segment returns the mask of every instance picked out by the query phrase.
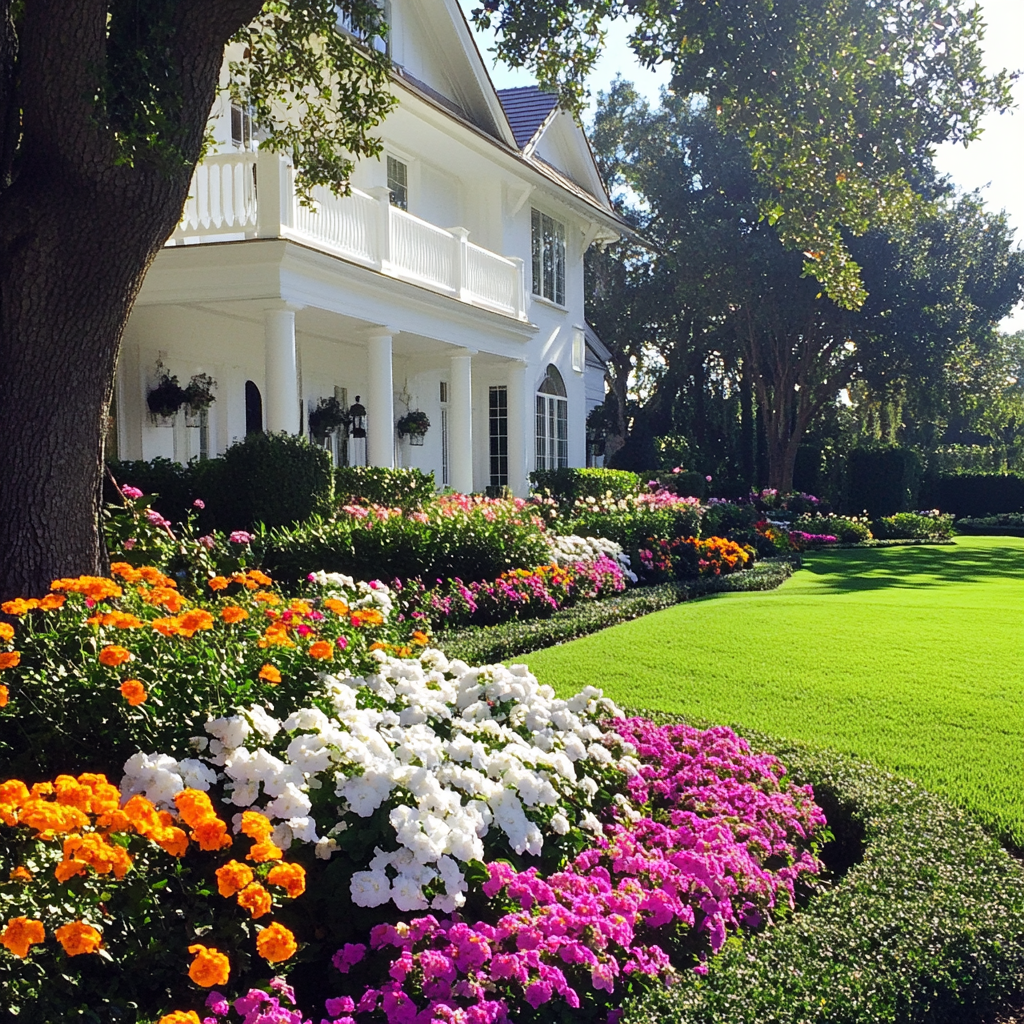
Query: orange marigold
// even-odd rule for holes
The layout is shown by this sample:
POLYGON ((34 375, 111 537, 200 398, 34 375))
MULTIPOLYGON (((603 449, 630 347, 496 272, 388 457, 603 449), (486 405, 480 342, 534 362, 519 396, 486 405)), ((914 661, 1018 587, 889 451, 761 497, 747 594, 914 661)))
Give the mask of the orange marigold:
POLYGON ((14 628, 9 624, 0 622, 0 641, 7 642, 13 639, 15 632, 14 628))
POLYGON ((289 610, 297 614, 306 615, 310 614, 313 610, 311 606, 308 602, 299 599, 295 599, 289 602, 289 610))
POLYGON ((130 706, 137 706, 145 702, 147 698, 147 692, 143 684, 138 679, 127 679, 120 686, 120 693, 127 701, 130 706))
POLYGON ((269 576, 257 569, 250 569, 248 572, 248 577, 260 585, 266 586, 272 584, 273 580, 269 576))
POLYGON ((411 639, 413 643, 420 646, 424 646, 429 643, 429 639, 428 635, 421 631, 417 630, 413 632, 411 639))
POLYGON ((308 653, 312 658, 320 660, 327 660, 333 658, 333 645, 326 641, 321 640, 313 643, 310 647, 308 653))
POLYGON ((201 1024, 200 1019, 195 1011, 186 1011, 176 1010, 160 1018, 157 1024, 201 1024))
POLYGON ((176 827, 162 827, 151 832, 148 837, 163 849, 168 854, 175 857, 183 857, 187 851, 188 845, 188 837, 184 831, 176 827))
POLYGON ((228 624, 234 624, 243 621, 249 617, 248 611, 238 606, 226 606, 220 611, 220 616, 223 621, 228 624))
POLYGON ((267 591, 259 591, 254 595, 254 599, 258 602, 266 604, 271 607, 276 606, 281 603, 281 599, 274 593, 267 591))
POLYGON ((357 626, 368 625, 374 626, 382 624, 384 620, 381 612, 376 609, 370 608, 365 609, 358 609, 352 613, 351 620, 353 625, 357 626))
POLYGON ((233 859, 215 871, 218 883, 218 890, 221 896, 228 898, 240 891, 253 882, 254 874, 251 868, 233 859))
POLYGON ((194 955, 194 959, 189 969, 189 977, 193 982, 202 987, 211 987, 215 985, 223 985, 227 983, 230 971, 230 965, 228 957, 215 948, 210 948, 200 944, 195 944, 188 947, 188 952, 194 955))
POLYGON ((214 621, 213 616, 207 611, 200 609, 193 609, 180 615, 178 620, 183 634, 188 637, 192 637, 196 631, 212 629, 214 621))
POLYGON ((124 647, 117 645, 108 645, 99 652, 99 661, 104 665, 108 667, 116 667, 130 660, 132 656, 130 652, 124 647))
POLYGON ((66 833, 89 825, 89 817, 77 808, 63 806, 39 799, 31 799, 21 808, 19 818, 21 823, 36 830, 36 838, 48 839, 57 834, 66 833))
MULTIPOLYGON (((103 836, 97 833, 88 833, 84 835, 71 835, 63 842, 64 861, 58 867, 58 871, 69 862, 80 862, 91 867, 99 874, 113 873, 116 879, 121 880, 132 865, 132 859, 123 847, 107 843, 103 836)), ((63 869, 68 877, 82 872, 69 866, 63 869)))
POLYGON ((68 957, 97 952, 101 946, 102 940, 101 934, 98 930, 82 921, 74 921, 55 929, 54 935, 60 943, 68 957))
POLYGON ((9 691, 7 686, 0 684, 0 708, 5 707, 9 701, 9 691))
POLYGON ((191 827, 195 827, 205 820, 217 817, 210 796, 206 792, 188 787, 175 795, 174 800, 175 805, 181 819, 191 827))
POLYGON ((273 866, 267 876, 268 883, 282 887, 290 898, 297 898, 305 891, 306 881, 306 874, 304 869, 300 864, 286 863, 281 863, 273 866))
POLYGON ((91 600, 98 601, 122 596, 122 588, 112 580, 103 577, 85 576, 74 578, 64 578, 52 581, 50 589, 54 591, 80 594, 91 600))
POLYGON ((277 963, 289 959, 298 949, 293 933, 289 929, 275 921, 265 928, 259 934, 256 941, 258 954, 270 963, 277 963))
POLYGON ((349 613, 349 606, 343 601, 333 598, 328 598, 323 603, 324 607, 340 616, 347 616, 349 613))
POLYGON ((159 617, 151 621, 150 625, 155 630, 163 635, 168 637, 176 635, 182 631, 178 619, 172 616, 166 617, 159 617))
POLYGON ((12 651, 10 652, 0 652, 0 670, 17 667, 20 663, 21 655, 19 651, 12 651))
POLYGON ((272 910, 272 899, 270 893, 258 882, 254 882, 238 893, 237 898, 238 905, 249 912, 254 920, 267 914, 272 910))
POLYGON ((247 810, 242 813, 241 826, 241 833, 260 841, 267 840, 273 831, 273 825, 267 817, 257 811, 247 810))
POLYGON ((258 678, 273 685, 277 685, 283 680, 280 672, 273 664, 267 663, 263 665, 258 674, 258 678))
POLYGON ((7 948, 12 954, 20 958, 25 958, 31 945, 42 943, 45 938, 45 930, 41 921, 22 916, 10 919, 0 937, 0 944, 7 948))
POLYGON ((208 582, 208 586, 215 591, 220 591, 225 589, 230 585, 230 581, 226 577, 220 576, 213 576, 208 582))
POLYGON ((219 818, 211 817, 199 822, 192 830, 191 837, 203 851, 213 851, 230 847, 233 841, 228 832, 226 823, 219 818))
POLYGON ((246 856, 246 860, 251 860, 256 863, 264 863, 270 861, 279 860, 283 857, 284 851, 269 839, 255 842, 246 856))
POLYGON ((0 604, 0 610, 7 614, 22 617, 34 608, 38 607, 38 603, 35 599, 27 600, 21 598, 17 598, 0 604))
POLYGON ((175 590, 170 587, 161 585, 148 589, 142 586, 138 590, 139 596, 147 603, 155 607, 162 607, 174 614, 179 613, 185 604, 185 599, 175 590))
POLYGON ((10 871, 9 880, 27 883, 33 880, 34 876, 25 866, 18 866, 10 871))
POLYGON ((39 601, 39 608, 44 611, 57 610, 61 609, 66 601, 66 596, 59 594, 48 594, 39 601))

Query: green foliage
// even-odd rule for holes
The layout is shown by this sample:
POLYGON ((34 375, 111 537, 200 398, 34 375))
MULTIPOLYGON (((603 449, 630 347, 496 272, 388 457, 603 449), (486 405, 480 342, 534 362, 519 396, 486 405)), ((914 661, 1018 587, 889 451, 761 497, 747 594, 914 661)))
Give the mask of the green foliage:
POLYGON ((986 1019, 1024 985, 1024 943, 1018 923, 1024 913, 1024 877, 1018 864, 966 814, 911 782, 847 755, 742 731, 754 746, 770 750, 784 761, 794 782, 811 784, 834 832, 846 841, 836 855, 859 858, 835 884, 814 896, 799 913, 743 943, 732 942, 710 962, 706 977, 687 975, 671 988, 655 989, 625 1007, 628 1024, 718 1024, 724 1020, 797 1024, 959 1024, 967 1020, 986 1019))
POLYGON ((965 535, 981 535, 990 534, 1012 536, 1024 536, 1024 514, 1016 513, 1008 513, 995 516, 976 518, 965 518, 958 520, 955 524, 956 532, 965 535))
POLYGON ((720 536, 743 543, 755 543, 755 523, 764 517, 754 504, 729 502, 712 502, 707 508, 702 519, 701 532, 703 536, 720 536))
POLYGON ((698 536, 701 532, 700 506, 681 500, 659 500, 649 493, 636 496, 630 495, 618 499, 589 497, 577 500, 573 506, 563 511, 556 527, 558 533, 611 539, 629 551, 643 546, 648 538, 669 539, 698 536))
POLYGON ((923 497, 927 497, 927 503, 959 517, 976 517, 1024 510, 1024 474, 1001 474, 961 473, 941 476, 927 482, 929 486, 923 497))
POLYGON ((674 581, 629 590, 621 594, 581 604, 562 610, 543 620, 514 621, 494 626, 477 627, 441 633, 433 642, 451 658, 459 658, 470 664, 498 662, 594 633, 598 631, 690 600, 717 593, 771 590, 781 585, 793 572, 794 563, 790 558, 774 561, 762 561, 730 576, 701 578, 683 583, 674 581))
POLYGON ((909 510, 916 504, 922 463, 915 451, 897 446, 871 446, 854 448, 849 453, 847 460, 848 486, 848 507, 851 512, 865 511, 873 518, 909 510))
POLYGON ((577 499, 589 497, 601 498, 610 493, 614 500, 643 491, 643 483, 638 475, 629 471, 595 468, 562 468, 546 470, 536 470, 530 473, 530 480, 533 490, 541 494, 548 493, 562 506, 571 506, 577 499))
POLYGON ((426 582, 453 577, 468 581, 493 579, 509 569, 534 567, 550 560, 550 552, 532 509, 519 509, 514 501, 480 499, 477 503, 461 496, 443 497, 408 515, 384 510, 358 514, 342 510, 332 522, 315 516, 292 528, 273 530, 253 542, 264 569, 287 581, 304 579, 312 566, 366 580, 422 577, 426 582))
POLYGON ((695 471, 682 470, 678 472, 661 470, 651 477, 657 481, 660 486, 671 493, 683 497, 689 497, 704 498, 707 494, 709 485, 705 475, 695 471))
POLYGON ((812 534, 822 534, 835 536, 840 543, 859 543, 871 540, 872 534, 868 522, 858 517, 835 514, 815 514, 801 514, 791 524, 792 529, 812 534))
POLYGON ((218 525, 224 529, 246 528, 259 524, 272 528, 305 521, 312 516, 329 514, 333 507, 334 489, 332 461, 328 451, 302 438, 283 433, 275 434, 254 433, 228 448, 221 458, 197 464, 197 489, 201 486, 205 492, 204 497, 218 525))
POLYGON ((901 512, 889 517, 880 518, 874 522, 872 528, 875 535, 879 540, 896 539, 925 539, 942 540, 949 539, 953 533, 953 516, 948 514, 939 514, 931 515, 906 512, 901 512))
MULTIPOLYGON (((776 227, 788 248, 807 254, 803 272, 823 283, 830 297, 847 308, 859 307, 864 297, 857 266, 850 257, 842 229, 860 235, 874 224, 906 224, 918 205, 910 180, 921 154, 942 141, 967 141, 977 136, 980 117, 989 109, 1005 109, 1010 101, 1008 73, 988 76, 983 68, 981 9, 965 10, 960 0, 924 0, 910 9, 898 0, 865 5, 843 0, 802 0, 781 7, 771 0, 731 0, 717 4, 633 5, 632 47, 643 62, 672 61, 674 94, 706 96, 726 132, 743 140, 766 190, 759 214, 776 227)), ((583 80, 593 67, 603 19, 624 10, 612 0, 551 0, 526 5, 512 0, 489 0, 473 13, 479 23, 496 31, 498 56, 514 66, 529 66, 544 84, 558 87, 569 102, 580 100, 583 80)))
MULTIPOLYGON (((184 465, 165 458, 157 458, 150 461, 122 461, 112 460, 109 464, 110 472, 118 486, 134 486, 151 497, 151 505, 166 518, 175 523, 184 522, 192 508, 192 503, 196 497, 203 497, 195 492, 196 481, 193 465, 184 465)), ((104 480, 104 499, 107 504, 121 505, 121 498, 108 475, 104 480)))
POLYGON ((412 511, 434 497, 436 485, 432 472, 425 473, 418 469, 394 469, 383 467, 339 467, 335 472, 335 487, 336 503, 340 505, 352 503, 372 504, 412 511))

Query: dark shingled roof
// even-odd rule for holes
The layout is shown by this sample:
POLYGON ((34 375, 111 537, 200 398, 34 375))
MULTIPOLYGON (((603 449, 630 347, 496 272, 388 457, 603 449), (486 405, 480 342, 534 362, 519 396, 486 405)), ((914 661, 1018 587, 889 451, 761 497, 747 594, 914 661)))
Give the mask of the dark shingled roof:
POLYGON ((497 90, 497 94, 510 124, 518 147, 522 150, 529 142, 557 104, 557 98, 555 94, 543 92, 536 86, 523 87, 497 90))

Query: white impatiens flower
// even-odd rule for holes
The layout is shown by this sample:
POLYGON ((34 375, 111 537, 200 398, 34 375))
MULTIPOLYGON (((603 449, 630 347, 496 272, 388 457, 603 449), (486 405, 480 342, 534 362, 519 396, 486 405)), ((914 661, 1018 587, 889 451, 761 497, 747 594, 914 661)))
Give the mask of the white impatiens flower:
MULTIPOLYGON (((322 674, 309 706, 294 709, 281 721, 262 706, 242 708, 204 723, 209 742, 194 744, 186 761, 158 754, 137 754, 125 765, 124 796, 142 792, 162 808, 174 809, 174 795, 186 787, 213 790, 236 808, 259 810, 272 820, 274 841, 284 849, 297 843, 314 845, 316 858, 330 860, 348 828, 382 830, 372 860, 351 878, 352 902, 369 908, 391 903, 405 912, 432 910, 450 914, 466 903, 468 864, 513 854, 540 856, 546 842, 580 829, 599 834, 609 797, 636 768, 635 750, 604 729, 603 721, 623 714, 593 686, 566 700, 537 681, 526 665, 473 667, 428 648, 417 657, 398 658, 375 650, 373 671, 365 676, 322 674)), ((390 616, 394 597, 384 585, 358 584, 346 577, 320 573, 311 582, 353 607, 373 607, 390 616)), ((627 817, 634 812, 625 797, 616 800, 616 812, 627 817)))

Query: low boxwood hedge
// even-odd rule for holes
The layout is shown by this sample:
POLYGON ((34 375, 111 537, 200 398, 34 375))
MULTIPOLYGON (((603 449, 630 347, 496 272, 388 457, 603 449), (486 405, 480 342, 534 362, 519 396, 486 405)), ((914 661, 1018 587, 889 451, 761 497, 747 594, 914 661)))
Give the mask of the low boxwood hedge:
POLYGON ((632 589, 611 597, 582 603, 556 612, 548 618, 523 621, 516 620, 492 626, 473 627, 443 632, 433 638, 432 644, 444 651, 449 658, 459 658, 470 664, 490 664, 590 634, 601 629, 713 593, 769 590, 780 586, 800 563, 797 555, 789 558, 766 560, 739 572, 724 577, 711 577, 681 582, 675 581, 632 589))
POLYGON ((964 812, 908 780, 846 755, 764 736, 737 727, 753 745, 778 755, 796 781, 812 784, 834 828, 847 839, 847 851, 862 836, 862 854, 848 871, 811 899, 803 909, 774 928, 744 941, 731 940, 720 955, 711 959, 706 977, 688 973, 673 988, 656 990, 626 1005, 623 1024, 942 1024, 969 1024, 986 1020, 1024 988, 1024 868, 964 812))

